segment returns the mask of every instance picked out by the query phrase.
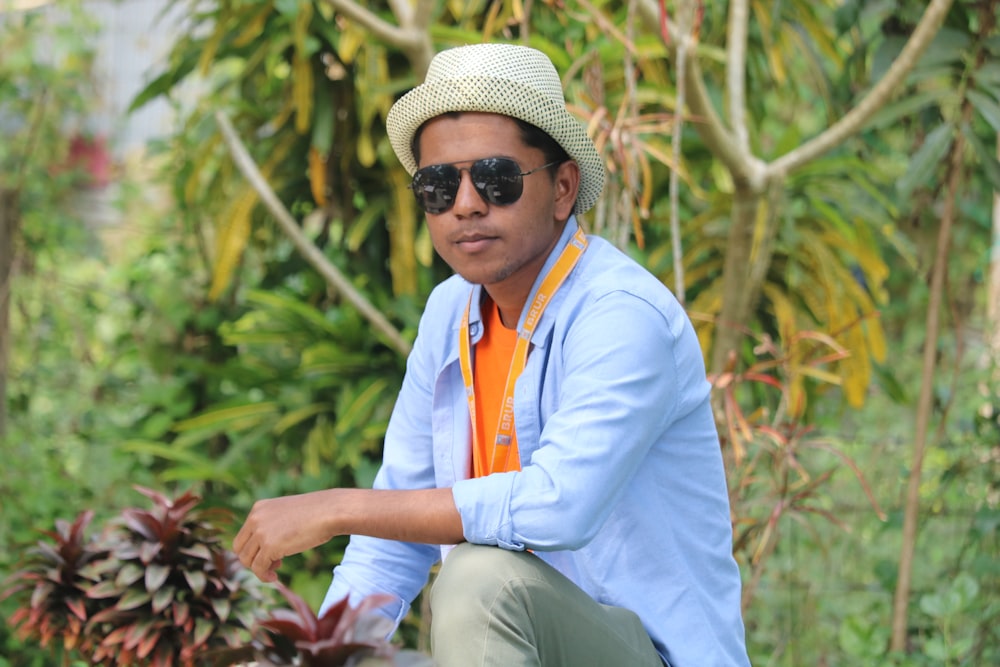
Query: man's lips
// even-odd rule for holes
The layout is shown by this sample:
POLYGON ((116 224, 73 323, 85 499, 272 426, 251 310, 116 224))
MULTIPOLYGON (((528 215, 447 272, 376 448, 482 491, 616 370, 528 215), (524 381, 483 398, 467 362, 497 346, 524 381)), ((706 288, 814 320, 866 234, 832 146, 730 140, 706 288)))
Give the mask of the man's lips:
POLYGON ((485 234, 464 234, 455 238, 453 242, 458 248, 466 252, 476 252, 484 249, 493 242, 498 239, 498 237, 485 234))

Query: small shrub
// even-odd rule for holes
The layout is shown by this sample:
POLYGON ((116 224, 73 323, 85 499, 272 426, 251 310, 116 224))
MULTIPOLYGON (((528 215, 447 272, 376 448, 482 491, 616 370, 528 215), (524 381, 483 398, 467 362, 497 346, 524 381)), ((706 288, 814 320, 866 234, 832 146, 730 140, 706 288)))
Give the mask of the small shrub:
POLYGON ((288 667, 294 665, 304 667, 431 667, 431 659, 420 652, 399 649, 386 639, 393 627, 392 620, 373 611, 392 598, 382 595, 374 595, 366 598, 356 607, 351 607, 346 597, 330 607, 318 617, 303 599, 280 583, 276 586, 291 606, 274 610, 269 617, 260 622, 259 627, 265 630, 264 641, 257 641, 250 652, 259 667, 288 667))
POLYGON ((135 487, 152 501, 152 509, 128 508, 109 524, 98 539, 88 539, 84 533, 94 514, 83 511, 72 525, 57 521, 57 531, 44 533, 52 542, 41 541, 29 553, 21 568, 7 579, 4 597, 31 592, 26 604, 17 610, 11 620, 23 637, 38 640, 44 647, 58 638, 91 665, 109 667, 136 665, 155 667, 189 667, 210 650, 246 643, 263 603, 262 589, 231 552, 224 548, 217 522, 223 515, 213 511, 196 509, 201 498, 188 491, 174 500, 149 489, 135 487))
POLYGON ((18 636, 23 640, 32 639, 46 647, 58 640, 66 650, 88 651, 88 639, 85 635, 85 625, 99 609, 100 602, 86 596, 91 583, 80 571, 94 561, 106 558, 107 554, 93 540, 86 537, 85 532, 94 517, 93 512, 88 510, 80 513, 72 524, 62 520, 56 521, 56 530, 43 532, 51 541, 40 541, 28 551, 22 569, 13 573, 4 582, 5 590, 0 600, 31 590, 28 604, 17 609, 9 619, 9 624, 18 628, 18 636))

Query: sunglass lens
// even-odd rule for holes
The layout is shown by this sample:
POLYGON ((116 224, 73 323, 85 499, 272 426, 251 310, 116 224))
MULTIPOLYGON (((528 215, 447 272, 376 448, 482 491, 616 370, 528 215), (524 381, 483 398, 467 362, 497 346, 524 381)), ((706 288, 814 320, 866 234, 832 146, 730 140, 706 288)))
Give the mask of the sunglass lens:
POLYGON ((432 214, 438 214, 448 210, 452 206, 460 184, 461 174, 453 165, 443 165, 434 165, 418 170, 414 175, 411 187, 419 206, 425 211, 432 214))
POLYGON ((523 182, 519 165, 514 161, 507 158, 487 158, 476 161, 472 166, 470 172, 474 185, 483 198, 492 204, 501 205, 511 204, 519 199, 523 191, 523 182))

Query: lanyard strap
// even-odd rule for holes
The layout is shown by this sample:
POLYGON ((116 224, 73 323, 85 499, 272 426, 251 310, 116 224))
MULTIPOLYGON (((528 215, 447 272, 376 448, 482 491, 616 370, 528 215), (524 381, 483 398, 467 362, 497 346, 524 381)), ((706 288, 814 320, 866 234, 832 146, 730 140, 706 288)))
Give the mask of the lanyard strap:
POLYGON ((514 389, 516 381, 526 364, 531 338, 540 319, 551 298, 569 275, 587 247, 587 239, 582 229, 578 229, 571 241, 563 250, 555 263, 546 275, 536 293, 519 332, 507 376, 495 440, 491 452, 486 452, 486 446, 476 428, 475 390, 472 363, 469 321, 474 288, 470 294, 461 324, 460 337, 460 365, 465 386, 472 426, 474 476, 479 477, 508 470, 511 447, 514 440, 514 389))

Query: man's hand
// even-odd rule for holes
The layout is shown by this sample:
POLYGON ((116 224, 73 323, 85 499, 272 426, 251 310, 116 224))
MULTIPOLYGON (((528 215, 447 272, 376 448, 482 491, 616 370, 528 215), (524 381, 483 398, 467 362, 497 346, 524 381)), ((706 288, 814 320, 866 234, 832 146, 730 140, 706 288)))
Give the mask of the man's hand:
POLYGON ((261 500, 255 503, 233 543, 233 549, 242 564, 253 571, 261 581, 272 582, 277 580, 276 572, 284 557, 294 555, 323 544, 333 537, 332 520, 334 507, 333 490, 327 490, 298 495, 261 500))

